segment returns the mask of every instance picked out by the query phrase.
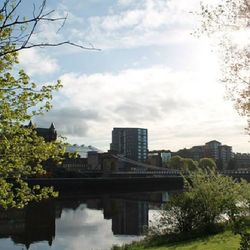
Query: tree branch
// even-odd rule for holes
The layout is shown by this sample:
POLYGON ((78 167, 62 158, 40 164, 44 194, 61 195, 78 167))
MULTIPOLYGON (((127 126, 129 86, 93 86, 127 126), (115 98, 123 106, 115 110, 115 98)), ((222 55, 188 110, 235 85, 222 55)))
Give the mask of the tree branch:
POLYGON ((67 19, 68 15, 61 17, 55 18, 50 15, 54 13, 54 9, 47 12, 45 10, 47 0, 43 0, 39 8, 38 13, 36 13, 36 6, 34 3, 33 8, 32 17, 27 19, 20 20, 20 16, 15 14, 22 1, 23 0, 19 0, 14 6, 11 6, 12 2, 9 0, 4 0, 3 6, 0 10, 3 14, 4 18, 0 23, 0 34, 11 29, 12 31, 18 27, 18 28, 14 33, 18 33, 13 36, 13 32, 9 32, 11 34, 1 37, 0 46, 0 57, 4 56, 11 53, 17 52, 21 50, 36 47, 55 47, 63 45, 68 45, 76 47, 81 49, 88 50, 93 50, 100 51, 100 49, 96 48, 91 44, 88 46, 84 46, 68 40, 55 43, 50 42, 30 43, 31 38, 36 32, 37 25, 41 22, 58 22, 62 21, 62 23, 58 29, 56 33, 59 33, 62 29, 67 19), (15 46, 10 46, 10 50, 5 48, 10 45, 14 45, 15 46))

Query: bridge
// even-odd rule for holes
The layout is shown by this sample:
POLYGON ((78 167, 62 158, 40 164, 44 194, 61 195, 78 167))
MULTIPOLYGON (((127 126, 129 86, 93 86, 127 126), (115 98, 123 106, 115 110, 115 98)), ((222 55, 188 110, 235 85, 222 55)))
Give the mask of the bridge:
MULTIPOLYGON (((86 169, 79 167, 77 171, 86 176, 93 177, 109 176, 112 177, 124 177, 128 176, 135 177, 157 177, 162 176, 175 177, 179 177, 186 174, 178 170, 165 168, 141 162, 136 161, 125 157, 121 155, 110 154, 109 156, 115 161, 109 160, 108 162, 102 163, 102 166, 90 169, 86 169)), ((250 176, 250 167, 249 170, 220 170, 219 173, 223 175, 234 176, 239 177, 237 176, 242 176, 244 179, 244 176, 250 176)))
MULTIPOLYGON (((120 155, 108 155, 105 164, 100 168, 87 169, 82 167, 77 170, 79 174, 77 178, 40 178, 28 179, 29 185, 34 185, 38 184, 42 186, 54 186, 56 190, 62 191, 70 191, 74 190, 76 192, 84 190, 89 190, 93 191, 108 190, 111 192, 124 191, 131 191, 139 189, 145 191, 149 189, 150 191, 155 190, 178 190, 183 188, 183 173, 180 171, 172 169, 163 168, 132 160, 120 155), (114 168, 113 163, 115 161, 122 164, 114 168)), ((243 178, 250 182, 250 170, 224 170, 219 172, 221 175, 230 176, 236 179, 243 178)))
MULTIPOLYGON (((47 185, 49 183, 57 187, 70 185, 68 186, 81 186, 88 187, 97 185, 110 187, 113 186, 120 187, 125 186, 136 187, 140 185, 145 188, 147 185, 156 186, 162 185, 165 186, 166 182, 169 187, 178 183, 179 188, 183 183, 183 172, 173 169, 164 168, 126 158, 122 155, 117 155, 108 153, 104 153, 96 162, 90 169, 86 166, 74 166, 71 170, 75 171, 70 180, 66 178, 50 178, 51 181, 40 179, 38 183, 47 185), (71 179, 72 177, 80 177, 78 178, 71 179)), ((230 176, 236 179, 243 178, 250 182, 250 170, 224 170, 219 172, 221 175, 230 176)), ((66 173, 65 175, 61 175, 61 177, 69 177, 66 173)), ((34 183, 38 181, 37 178, 34 183)))
MULTIPOLYGON (((58 191, 65 193, 74 191, 76 193, 88 192, 95 193, 103 192, 105 190, 112 193, 121 192, 128 192, 136 190, 140 190, 144 192, 150 191, 169 190, 167 191, 182 190, 183 188, 183 178, 179 172, 175 171, 157 171, 145 171, 119 172, 111 173, 106 177, 103 172, 99 171, 92 172, 86 173, 86 177, 76 178, 30 178, 26 181, 32 186, 34 185, 47 186, 52 186, 58 191)), ((250 182, 250 171, 228 171, 221 171, 220 174, 228 176, 232 176, 233 178, 238 179, 243 178, 250 182)))
MULTIPOLYGON (((166 177, 170 178, 173 177, 181 177, 186 174, 184 173, 179 172, 181 171, 170 169, 163 169, 159 170, 155 170, 153 171, 147 170, 143 170, 123 171, 118 171, 110 172, 107 176, 107 173, 103 171, 97 170, 86 170, 79 172, 82 174, 86 176, 87 177, 99 177, 106 176, 119 178, 128 177, 149 177, 153 178, 166 177)), ((218 172, 220 173, 220 174, 225 176, 229 176, 242 178, 247 177, 249 176, 249 180, 250 178, 250 170, 223 170, 218 172)))

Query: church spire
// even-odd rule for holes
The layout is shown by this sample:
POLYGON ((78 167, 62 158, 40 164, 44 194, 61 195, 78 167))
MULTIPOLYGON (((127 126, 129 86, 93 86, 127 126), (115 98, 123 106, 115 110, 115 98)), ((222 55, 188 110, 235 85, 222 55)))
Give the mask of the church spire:
POLYGON ((33 127, 34 126, 31 120, 30 121, 28 125, 28 127, 33 127))
POLYGON ((53 122, 52 121, 50 128, 48 129, 52 130, 55 130, 55 126, 53 122))

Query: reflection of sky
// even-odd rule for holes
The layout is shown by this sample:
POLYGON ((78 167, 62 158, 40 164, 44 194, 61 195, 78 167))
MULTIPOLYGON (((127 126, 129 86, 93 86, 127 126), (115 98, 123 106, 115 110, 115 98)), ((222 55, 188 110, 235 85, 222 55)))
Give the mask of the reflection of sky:
POLYGON ((151 209, 148 211, 149 221, 149 228, 150 226, 154 226, 158 224, 159 224, 160 220, 160 219, 162 212, 160 209, 151 209))
MULTIPOLYGON (((105 220, 103 216, 103 212, 100 210, 93 210, 89 209, 84 205, 80 205, 76 210, 66 209, 63 210, 60 218, 56 220, 56 235, 51 247, 48 244, 48 242, 39 242, 31 245, 29 249, 32 250, 44 250, 48 249, 53 250, 99 250, 110 249, 112 245, 117 244, 121 244, 125 243, 130 242, 139 238, 135 236, 114 236, 111 229, 111 220, 105 220)), ((11 250, 15 249, 21 250, 20 245, 13 246, 13 244, 8 240, 1 241, 1 247, 6 250, 11 250)))
MULTIPOLYGON (((75 210, 70 208, 63 208, 60 218, 57 218, 55 222, 56 226, 55 239, 53 239, 52 246, 49 246, 48 241, 43 241, 32 243, 29 248, 29 250, 86 250, 101 250, 110 249, 112 245, 120 245, 141 239, 142 236, 113 235, 112 228, 112 220, 104 219, 103 210, 96 210, 87 208, 85 204, 81 204, 75 210)), ((9 250, 26 250, 25 246, 21 244, 14 244, 10 238, 6 239, 0 239, 0 249, 9 250)), ((149 226, 152 225, 151 221, 158 221, 160 213, 160 207, 158 203, 156 204, 151 204, 151 208, 148 212, 149 220, 149 226)), ((167 193, 162 193, 166 196, 167 193)))
POLYGON ((22 245, 14 245, 14 243, 10 240, 12 239, 7 238, 9 239, 0 239, 0 245, 1 249, 7 250, 11 250, 15 249, 22 250, 22 246, 21 248, 22 245))

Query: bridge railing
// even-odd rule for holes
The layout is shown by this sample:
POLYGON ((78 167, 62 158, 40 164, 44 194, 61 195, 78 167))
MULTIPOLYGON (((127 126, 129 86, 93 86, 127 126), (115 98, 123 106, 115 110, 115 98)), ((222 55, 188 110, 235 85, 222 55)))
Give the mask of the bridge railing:
POLYGON ((250 170, 223 170, 219 172, 222 174, 229 174, 227 175, 234 174, 250 174, 250 170))

